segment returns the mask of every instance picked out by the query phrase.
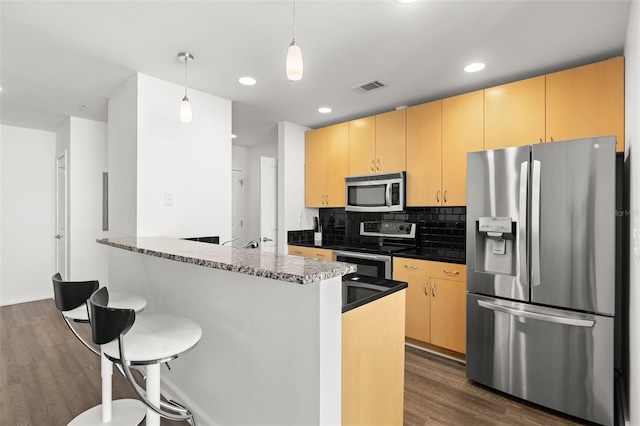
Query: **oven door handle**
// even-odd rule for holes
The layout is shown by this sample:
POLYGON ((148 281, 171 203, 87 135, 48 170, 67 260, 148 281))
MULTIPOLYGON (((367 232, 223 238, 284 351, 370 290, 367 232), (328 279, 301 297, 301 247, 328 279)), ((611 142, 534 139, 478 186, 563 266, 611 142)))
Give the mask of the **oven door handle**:
POLYGON ((336 251, 334 253, 336 257, 340 256, 345 257, 350 257, 358 259, 362 259, 380 261, 390 261, 391 257, 383 255, 374 255, 354 252, 336 251))

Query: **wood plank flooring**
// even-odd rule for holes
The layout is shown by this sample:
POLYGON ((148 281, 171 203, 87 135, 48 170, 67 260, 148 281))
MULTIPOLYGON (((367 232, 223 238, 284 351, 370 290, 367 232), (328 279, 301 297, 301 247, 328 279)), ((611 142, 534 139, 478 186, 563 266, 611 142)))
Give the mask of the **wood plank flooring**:
MULTIPOLYGON (((0 307, 0 425, 51 426, 65 425, 78 414, 100 403, 100 363, 98 357, 91 353, 73 336, 56 309, 52 299, 0 307)), ((406 350, 404 426, 433 425, 570 425, 583 424, 579 420, 551 412, 472 383, 466 379, 463 364, 407 346, 406 350)), ((118 372, 113 373, 113 398, 135 398, 126 381, 118 372)), ((162 425, 186 424, 162 419, 162 425)))

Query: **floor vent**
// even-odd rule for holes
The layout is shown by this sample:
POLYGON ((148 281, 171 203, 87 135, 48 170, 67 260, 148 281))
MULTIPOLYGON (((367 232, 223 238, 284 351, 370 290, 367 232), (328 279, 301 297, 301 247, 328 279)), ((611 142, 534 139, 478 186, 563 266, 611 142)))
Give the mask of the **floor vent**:
POLYGON ((352 87, 353 90, 359 93, 367 93, 374 90, 386 87, 385 83, 379 80, 375 80, 361 85, 352 87))

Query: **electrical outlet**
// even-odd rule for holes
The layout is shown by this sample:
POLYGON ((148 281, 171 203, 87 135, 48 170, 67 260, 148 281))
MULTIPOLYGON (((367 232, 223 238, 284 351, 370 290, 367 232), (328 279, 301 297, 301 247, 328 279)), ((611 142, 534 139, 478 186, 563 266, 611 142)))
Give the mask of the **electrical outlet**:
POLYGON ((172 193, 164 193, 164 205, 167 206, 173 206, 174 204, 174 197, 172 193))

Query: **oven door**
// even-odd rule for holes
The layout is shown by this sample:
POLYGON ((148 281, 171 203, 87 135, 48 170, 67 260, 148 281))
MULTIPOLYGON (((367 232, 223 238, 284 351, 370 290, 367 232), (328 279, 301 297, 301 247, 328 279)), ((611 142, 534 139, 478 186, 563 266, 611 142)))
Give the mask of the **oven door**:
POLYGON ((357 271, 356 273, 377 278, 392 279, 392 267, 391 256, 362 253, 357 252, 335 251, 334 253, 337 261, 351 263, 357 265, 357 271))

